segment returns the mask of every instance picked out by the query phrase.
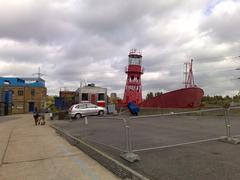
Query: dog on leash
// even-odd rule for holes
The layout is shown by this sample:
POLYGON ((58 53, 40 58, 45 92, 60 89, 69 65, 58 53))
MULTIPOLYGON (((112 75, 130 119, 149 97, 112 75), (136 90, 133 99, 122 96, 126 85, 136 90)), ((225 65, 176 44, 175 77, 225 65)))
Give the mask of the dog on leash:
POLYGON ((45 125, 46 122, 45 121, 43 117, 41 116, 38 117, 37 125, 45 125))

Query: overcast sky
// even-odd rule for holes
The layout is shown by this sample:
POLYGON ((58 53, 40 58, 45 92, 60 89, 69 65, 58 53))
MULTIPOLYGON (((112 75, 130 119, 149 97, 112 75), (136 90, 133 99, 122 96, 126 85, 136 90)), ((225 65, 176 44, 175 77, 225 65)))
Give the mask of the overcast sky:
POLYGON ((99 86, 107 87, 109 92, 115 92, 121 97, 123 93, 126 79, 124 68, 128 62, 128 53, 131 48, 137 48, 143 52, 143 64, 145 71, 142 77, 143 95, 150 91, 170 91, 183 87, 183 63, 193 58, 194 62, 193 68, 196 84, 204 90, 206 95, 236 95, 240 89, 240 80, 236 80, 240 75, 240 71, 234 70, 240 66, 240 28, 240 0, 169 0, 165 1, 149 0, 132 0, 128 1, 118 0, 10 0, 0 0, 0 76, 31 76, 41 68, 50 95, 58 94, 60 88, 76 89, 80 86, 80 82, 94 83, 99 86))

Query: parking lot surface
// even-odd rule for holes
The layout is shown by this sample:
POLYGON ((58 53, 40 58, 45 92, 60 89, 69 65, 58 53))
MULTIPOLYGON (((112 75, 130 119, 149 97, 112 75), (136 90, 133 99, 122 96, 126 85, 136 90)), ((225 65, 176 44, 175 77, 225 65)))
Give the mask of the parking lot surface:
MULTIPOLYGON (((180 179, 188 180, 192 179, 201 180, 222 180, 229 179, 234 180, 240 179, 240 159, 239 155, 240 145, 236 145, 225 143, 218 141, 218 137, 226 135, 225 116, 180 116, 144 118, 131 120, 128 125, 130 128, 130 138, 132 147, 132 151, 139 155, 141 160, 134 163, 130 163, 120 157, 120 153, 126 151, 126 125, 123 120, 113 117, 111 118, 107 117, 88 117, 87 120, 83 118, 79 120, 71 121, 55 121, 54 124, 68 132, 74 136, 80 138, 93 145, 104 152, 138 172, 151 179, 167 179, 171 180, 180 179)), ((239 136, 240 132, 240 122, 239 117, 230 117, 231 127, 231 135, 239 136)))

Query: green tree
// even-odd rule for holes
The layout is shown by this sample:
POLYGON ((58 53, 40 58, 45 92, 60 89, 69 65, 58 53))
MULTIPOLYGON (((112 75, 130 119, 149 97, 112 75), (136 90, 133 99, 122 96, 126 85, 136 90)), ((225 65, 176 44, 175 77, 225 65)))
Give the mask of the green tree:
POLYGON ((160 95, 164 93, 160 92, 156 92, 154 95, 155 97, 160 95))
POLYGON ((153 92, 149 92, 146 96, 146 99, 149 99, 154 97, 153 94, 153 92))

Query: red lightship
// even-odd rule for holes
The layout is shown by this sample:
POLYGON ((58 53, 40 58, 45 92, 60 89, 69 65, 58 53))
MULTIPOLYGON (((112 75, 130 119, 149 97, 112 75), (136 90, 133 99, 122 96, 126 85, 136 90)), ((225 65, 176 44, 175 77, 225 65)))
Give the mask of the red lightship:
POLYGON ((192 64, 193 60, 192 59, 190 63, 185 63, 186 67, 185 78, 185 88, 180 89, 165 93, 155 97, 149 99, 142 102, 141 107, 164 108, 195 108, 200 106, 202 97, 203 97, 204 93, 204 92, 201 88, 197 87, 194 82, 194 78, 192 70, 192 64))

